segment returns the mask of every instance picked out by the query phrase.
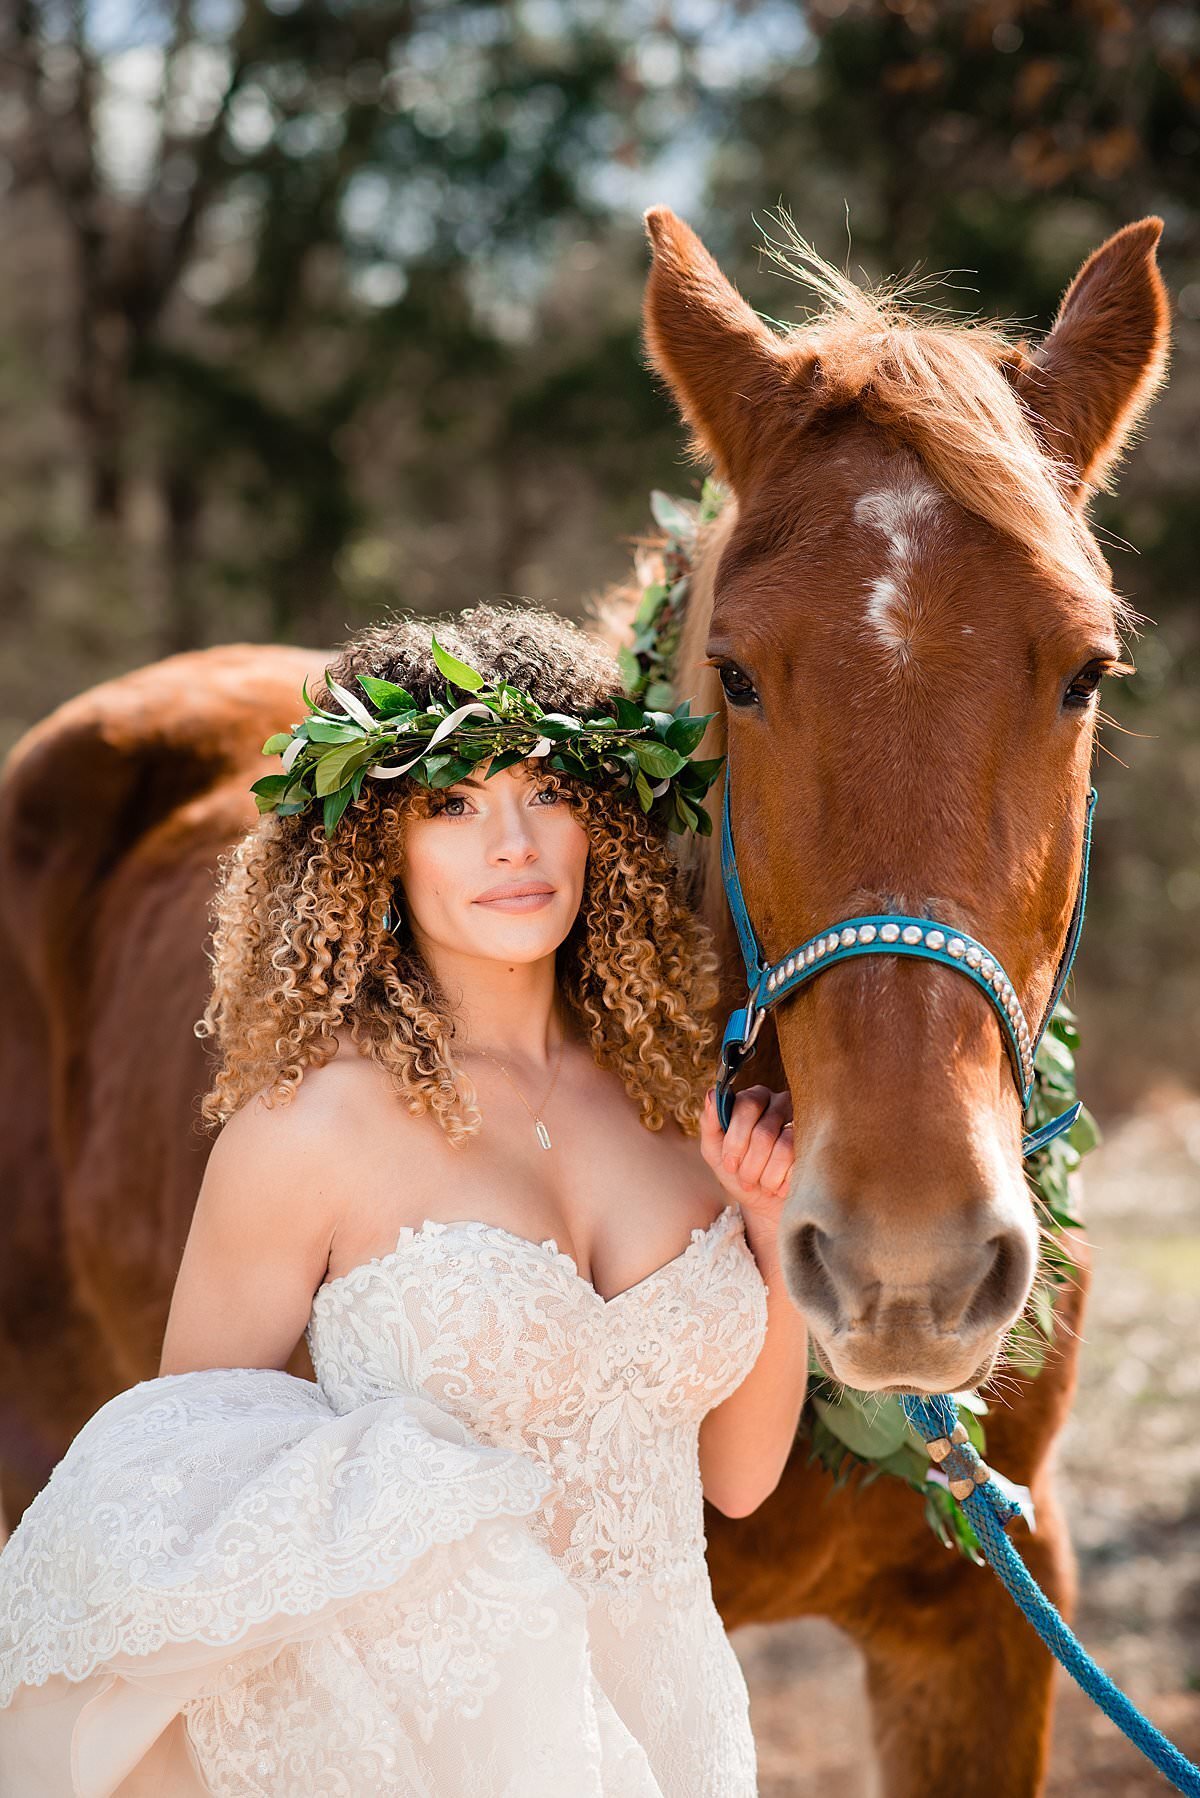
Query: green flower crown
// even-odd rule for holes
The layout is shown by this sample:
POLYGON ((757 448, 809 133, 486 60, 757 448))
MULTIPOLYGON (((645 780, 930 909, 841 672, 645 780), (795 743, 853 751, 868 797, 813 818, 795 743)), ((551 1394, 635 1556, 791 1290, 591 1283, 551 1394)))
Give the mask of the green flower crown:
POLYGON ((270 736, 261 753, 282 756, 284 772, 262 777, 251 786, 259 811, 291 816, 322 800, 325 836, 332 836, 347 805, 359 795, 364 777, 392 779, 404 776, 428 788, 448 787, 467 777, 480 762, 491 761, 487 777, 528 758, 544 757, 549 767, 589 783, 613 780, 615 785, 633 788, 642 810, 670 831, 710 835, 713 821, 701 805, 725 758, 691 759, 713 715, 691 715, 689 700, 669 711, 648 709, 621 695, 608 706, 581 716, 545 710, 528 694, 504 679, 489 687, 482 674, 447 651, 431 636, 433 658, 447 682, 446 698, 423 709, 402 686, 366 674, 356 677, 376 712, 325 673, 327 687, 344 709, 339 713, 322 710, 301 687, 310 715, 289 731, 270 736), (465 703, 455 699, 452 687, 471 695, 465 703))

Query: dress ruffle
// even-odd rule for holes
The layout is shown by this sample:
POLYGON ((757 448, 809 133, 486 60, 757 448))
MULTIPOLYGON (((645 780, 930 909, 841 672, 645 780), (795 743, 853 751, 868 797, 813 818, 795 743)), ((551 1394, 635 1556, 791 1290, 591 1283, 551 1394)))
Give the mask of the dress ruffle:
POLYGON ((531 1456, 477 1442, 455 1416, 425 1397, 397 1392, 338 1413, 312 1383, 269 1369, 211 1369, 145 1381, 112 1399, 89 1420, 21 1520, 0 1561, 0 1791, 49 1798, 314 1798, 321 1794, 475 1798, 663 1798, 643 1748, 616 1711, 592 1670, 586 1602, 523 1521, 542 1506, 553 1476, 531 1456))

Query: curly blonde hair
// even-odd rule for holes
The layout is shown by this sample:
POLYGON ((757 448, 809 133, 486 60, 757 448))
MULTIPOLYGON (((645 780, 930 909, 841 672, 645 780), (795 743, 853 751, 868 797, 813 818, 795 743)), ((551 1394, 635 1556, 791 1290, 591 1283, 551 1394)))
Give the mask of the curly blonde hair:
MULTIPOLYGON (((290 1102, 307 1066, 321 1066, 338 1051, 333 1030, 347 1023, 353 1040, 385 1070, 412 1114, 430 1113, 455 1145, 478 1131, 482 1122, 471 1078, 453 1061, 453 1012, 403 922, 400 887, 406 819, 428 815, 437 796, 402 778, 388 783, 368 778, 327 840, 319 805, 286 818, 269 811, 219 862, 217 889, 211 906, 213 983, 196 1036, 217 1038, 221 1063, 199 1109, 206 1124, 223 1123, 257 1091, 290 1102), (385 929, 388 910, 402 922, 385 929)), ((651 1131, 672 1117, 686 1134, 697 1135, 704 1094, 715 1070, 717 966, 711 934, 687 901, 686 875, 629 791, 588 785, 540 764, 538 778, 556 785, 586 830, 589 850, 580 910, 557 956, 558 989, 586 1036, 597 1064, 616 1073, 651 1131)), ((605 704, 623 687, 615 661, 603 647, 562 617, 540 609, 477 606, 436 627, 440 643, 486 675, 519 684, 547 709, 585 710, 605 704)), ((339 685, 356 692, 355 676, 366 673, 401 684, 424 706, 444 693, 444 682, 431 657, 429 623, 402 616, 367 628, 346 643, 328 670, 339 685)), ((321 682, 309 689, 324 709, 341 709, 321 682)))

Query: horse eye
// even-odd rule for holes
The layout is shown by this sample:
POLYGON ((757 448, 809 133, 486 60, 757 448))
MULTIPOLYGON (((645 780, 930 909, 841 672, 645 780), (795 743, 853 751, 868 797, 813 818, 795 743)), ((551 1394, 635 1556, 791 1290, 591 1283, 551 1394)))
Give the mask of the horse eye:
POLYGON ((746 706, 757 702, 758 694, 751 679, 737 663, 725 661, 718 665, 719 676, 725 694, 731 705, 738 706, 746 706))
POLYGON ((1105 672, 1105 664, 1101 661, 1093 661, 1086 665, 1072 680, 1065 691, 1063 703, 1066 706, 1078 709, 1085 707, 1096 693, 1105 672))

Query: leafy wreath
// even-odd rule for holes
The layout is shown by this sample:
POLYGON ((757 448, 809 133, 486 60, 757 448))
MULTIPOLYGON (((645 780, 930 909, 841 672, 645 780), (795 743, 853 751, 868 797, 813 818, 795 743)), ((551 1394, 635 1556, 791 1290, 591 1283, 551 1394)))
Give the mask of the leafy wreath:
POLYGON ((725 758, 692 758, 713 715, 692 715, 688 700, 670 710, 642 705, 618 694, 610 705, 580 716, 544 710, 529 694, 503 678, 490 687, 480 672, 449 653, 432 635, 433 660, 446 681, 446 696, 423 708, 402 685, 365 674, 356 676, 374 711, 325 672, 327 688, 343 709, 330 712, 313 703, 303 682, 302 693, 310 714, 287 732, 271 735, 261 753, 282 756, 283 773, 265 775, 251 786, 259 811, 293 816, 321 800, 325 835, 330 837, 367 776, 382 780, 403 777, 435 790, 461 781, 481 762, 490 762, 486 778, 524 760, 545 756, 548 766, 584 780, 633 787, 642 810, 670 831, 711 834, 712 822, 702 803, 725 758), (452 687, 470 695, 464 703, 453 696, 452 687))
MULTIPOLYGON (((882 1475, 901 1479, 924 1497, 927 1522, 942 1542, 981 1564, 984 1560, 972 1524, 941 1473, 930 1465, 924 1442, 907 1422, 899 1398, 858 1392, 830 1380, 813 1358, 799 1431, 808 1437, 811 1459, 826 1467, 839 1487, 856 1474, 864 1485, 882 1475)), ((670 702, 672 672, 690 588, 692 562, 701 529, 717 516, 728 495, 724 487, 709 477, 698 503, 654 491, 650 507, 664 538, 659 545, 642 547, 636 566, 642 590, 634 621, 632 642, 620 650, 622 672, 631 698, 659 706, 670 702)), ((1006 1348, 1008 1365, 1032 1378, 1037 1376, 1055 1334, 1054 1296, 1071 1275, 1075 1262, 1068 1233, 1084 1222, 1074 1207, 1069 1176, 1101 1138, 1093 1116, 1083 1107, 1071 1128, 1029 1159, 1026 1169, 1044 1241, 1037 1276, 1026 1311, 1009 1332, 1006 1348)), ((1075 1051, 1080 1043, 1075 1015, 1060 998, 1037 1049, 1028 1125, 1030 1131, 1049 1121, 1075 1101, 1075 1051)), ((975 1448, 984 1455, 986 1402, 973 1392, 955 1394, 963 1421, 975 1448)))

